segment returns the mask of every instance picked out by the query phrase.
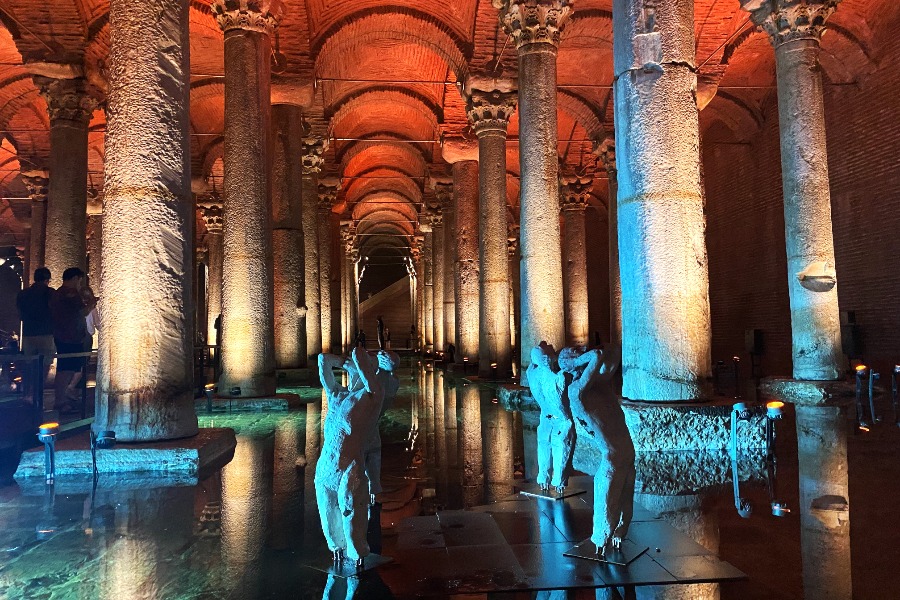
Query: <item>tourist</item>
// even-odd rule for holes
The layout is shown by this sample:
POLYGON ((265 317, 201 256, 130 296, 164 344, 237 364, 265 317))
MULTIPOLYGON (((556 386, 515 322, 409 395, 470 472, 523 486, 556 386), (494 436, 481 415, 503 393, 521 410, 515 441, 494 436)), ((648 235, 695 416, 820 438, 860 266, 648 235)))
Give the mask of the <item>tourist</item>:
POLYGON ((33 277, 33 285, 19 292, 16 302, 22 323, 23 336, 21 345, 22 353, 29 356, 44 355, 43 377, 45 381, 55 351, 53 321, 50 309, 50 299, 55 290, 49 285, 51 274, 49 269, 42 267, 35 270, 33 277))
MULTIPOLYGON (((86 317, 96 306, 98 300, 84 284, 84 272, 76 267, 70 267, 63 272, 63 285, 51 296, 50 305, 53 321, 53 333, 57 353, 61 355, 82 353, 88 336, 86 317)), ((55 386, 56 394, 56 409, 62 411, 71 406, 70 402, 79 398, 77 387, 80 382, 85 362, 84 357, 60 357, 57 362, 57 370, 55 386)))
POLYGON ((379 349, 384 350, 386 347, 385 331, 385 327, 383 319, 380 314, 377 318, 377 340, 379 349))

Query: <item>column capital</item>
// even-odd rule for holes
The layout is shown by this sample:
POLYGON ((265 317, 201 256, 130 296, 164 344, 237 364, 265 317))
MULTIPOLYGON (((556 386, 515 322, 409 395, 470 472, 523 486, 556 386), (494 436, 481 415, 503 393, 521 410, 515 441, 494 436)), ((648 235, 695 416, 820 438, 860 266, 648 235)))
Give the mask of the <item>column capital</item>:
POLYGON ((34 81, 47 104, 48 112, 51 122, 59 120, 72 121, 86 126, 90 121, 93 111, 98 107, 98 101, 88 94, 86 81, 82 78, 70 79, 58 79, 41 76, 34 76, 34 81))
POLYGON ((223 230, 223 209, 221 204, 208 203, 200 206, 201 212, 201 216, 203 219, 208 233, 215 234, 221 234, 223 230))
POLYGON ((560 184, 560 202, 562 211, 579 211, 583 212, 587 207, 588 201, 593 184, 593 177, 574 175, 564 175, 559 178, 560 184))
POLYGON ((787 42, 802 39, 813 39, 818 41, 826 28, 826 22, 836 9, 840 0, 741 0, 742 8, 751 13, 752 21, 770 36, 770 40, 775 47, 787 42))
POLYGON ((234 29, 239 29, 257 32, 272 36, 283 14, 283 6, 281 0, 214 0, 211 6, 213 13, 220 28, 225 32, 234 29))
POLYGON ((616 178, 617 173, 615 143, 614 137, 610 136, 600 140, 595 140, 593 144, 593 152, 605 169, 610 179, 616 178))
POLYGON ((356 240, 356 225, 351 221, 343 221, 340 225, 340 234, 342 245, 345 251, 349 256, 352 252, 355 246, 356 240))
POLYGON ((505 31, 513 40, 518 50, 531 44, 549 44, 556 48, 559 44, 562 30, 571 13, 573 6, 573 0, 492 0, 492 5, 500 11, 499 17, 505 31))
POLYGON ((432 179, 431 184, 432 189, 433 189, 441 210, 451 209, 453 200, 453 184, 451 179, 447 178, 441 178, 439 179, 432 179))
POLYGON ((443 225, 443 215, 440 204, 434 203, 426 206, 419 220, 424 222, 424 226, 420 225, 420 229, 424 232, 432 232, 434 227, 441 226, 443 225))
POLYGON ((515 223, 508 223, 507 228, 508 235, 507 240, 507 245, 508 257, 513 258, 518 248, 520 229, 520 225, 515 223))
POLYGON ((319 202, 318 206, 321 211, 330 212, 337 198, 338 193, 341 188, 340 181, 336 179, 330 179, 328 180, 320 180, 318 186, 318 196, 319 202))
POLYGON ((322 138, 311 136, 302 139, 302 167, 304 175, 318 174, 321 170, 324 163, 325 142, 322 138))
POLYGON ((477 136, 490 131, 502 133, 505 137, 510 118, 517 108, 518 95, 515 81, 503 79, 471 78, 462 89, 462 93, 466 102, 466 110, 468 119, 477 136))
POLYGON ((98 192, 94 190, 89 190, 87 201, 87 215, 92 216, 99 216, 103 214, 104 196, 102 192, 98 192))
POLYGON ((46 202, 49 190, 49 173, 46 171, 28 171, 21 173, 21 178, 28 192, 29 196, 33 202, 46 202))

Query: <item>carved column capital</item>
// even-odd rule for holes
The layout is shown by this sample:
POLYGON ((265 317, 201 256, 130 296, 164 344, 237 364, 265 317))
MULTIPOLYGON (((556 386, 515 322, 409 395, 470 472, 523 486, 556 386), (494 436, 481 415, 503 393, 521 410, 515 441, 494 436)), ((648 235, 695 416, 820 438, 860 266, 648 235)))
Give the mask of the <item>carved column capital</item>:
POLYGON ((217 234, 221 234, 223 230, 223 210, 222 205, 210 203, 208 204, 201 205, 201 215, 204 221, 208 233, 217 234))
POLYGON ((98 107, 98 101, 88 94, 86 81, 82 78, 68 79, 57 79, 40 76, 35 76, 34 81, 47 104, 48 112, 51 122, 59 120, 73 121, 82 125, 88 125, 94 110, 98 107))
POLYGON ((99 216, 103 214, 104 200, 103 194, 95 191, 90 191, 87 200, 87 215, 92 216, 99 216))
POLYGON ((819 40, 826 28, 826 22, 836 9, 840 0, 741 0, 742 8, 750 12, 753 22, 769 35, 771 43, 776 47, 787 42, 802 39, 810 39, 819 40))
POLYGON ((583 211, 587 208, 588 201, 593 184, 592 178, 587 176, 570 175, 560 176, 560 204, 563 211, 583 211))
POLYGON ((513 259, 518 249, 520 229, 519 224, 513 223, 509 223, 507 226, 508 235, 507 240, 507 246, 508 256, 513 259))
POLYGON ((282 16, 283 6, 280 0, 214 0, 211 6, 213 13, 220 28, 225 32, 234 29, 239 29, 257 32, 272 36, 282 16))
POLYGON ((355 248, 357 236, 356 235, 356 225, 351 221, 345 221, 340 224, 340 234, 342 246, 346 254, 350 256, 355 248))
POLYGON ((501 133, 505 136, 510 118, 517 108, 518 94, 514 83, 510 81, 489 80, 482 82, 467 83, 463 92, 466 102, 466 108, 468 119, 477 135, 492 131, 501 133))
POLYGON ((427 202, 419 220, 424 224, 420 225, 420 229, 425 232, 431 232, 435 226, 441 226, 443 223, 442 205, 437 201, 427 202))
POLYGON ((500 21, 506 32, 513 40, 518 50, 531 44, 550 44, 557 48, 559 44, 562 30, 571 13, 573 6, 572 0, 492 0, 492 5, 500 11, 500 21))
POLYGON ((614 179, 617 175, 615 147, 615 139, 612 137, 608 137, 602 140, 595 140, 593 147, 593 153, 598 157, 598 161, 603 165, 610 179, 614 179))
POLYGON ((452 208, 453 196, 453 185, 452 181, 435 180, 431 183, 439 206, 442 211, 452 208))
POLYGON ((320 181, 318 185, 318 196, 319 202, 318 207, 320 211, 326 212, 330 212, 336 200, 341 187, 339 181, 336 180, 332 181, 320 181))
POLYGON ((29 196, 33 202, 46 202, 49 190, 49 174, 45 171, 29 171, 21 173, 21 178, 28 192, 29 196))
POLYGON ((302 143, 303 148, 302 153, 302 167, 304 175, 318 174, 321 170, 324 163, 324 158, 325 144, 323 139, 312 136, 303 138, 302 143))

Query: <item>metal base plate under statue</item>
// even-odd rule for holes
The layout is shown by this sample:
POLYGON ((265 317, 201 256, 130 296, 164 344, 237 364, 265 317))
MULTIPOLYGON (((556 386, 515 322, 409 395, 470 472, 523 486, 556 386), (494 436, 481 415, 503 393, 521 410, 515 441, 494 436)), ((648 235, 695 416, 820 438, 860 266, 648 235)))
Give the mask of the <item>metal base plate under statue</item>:
POLYGON ((332 575, 343 578, 357 578, 367 571, 378 567, 393 561, 391 557, 382 556, 378 554, 370 553, 364 560, 362 567, 357 569, 355 561, 345 558, 340 564, 326 558, 321 561, 306 565, 310 568, 332 575))
POLYGON ((562 554, 566 556, 622 566, 628 565, 650 549, 649 547, 637 545, 629 540, 623 540, 620 548, 610 548, 604 555, 597 554, 595 544, 589 539, 587 539, 562 554))
POLYGON ((538 483, 521 485, 519 493, 525 496, 550 500, 561 500, 586 493, 586 489, 574 488, 565 488, 562 493, 558 493, 555 488, 552 487, 546 490, 542 489, 538 483))

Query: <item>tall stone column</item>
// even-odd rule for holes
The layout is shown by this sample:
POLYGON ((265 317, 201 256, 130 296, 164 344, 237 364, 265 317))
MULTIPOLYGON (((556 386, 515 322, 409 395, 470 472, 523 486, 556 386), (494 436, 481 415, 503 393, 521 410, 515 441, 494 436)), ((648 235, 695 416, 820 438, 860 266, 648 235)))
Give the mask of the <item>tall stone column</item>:
POLYGON ((452 164, 453 194, 456 222, 455 238, 456 248, 455 287, 456 330, 455 337, 457 341, 456 361, 462 364, 464 357, 474 361, 479 355, 479 285, 479 265, 478 230, 479 213, 478 182, 479 172, 477 147, 472 141, 458 139, 444 141, 443 158, 452 164))
POLYGON ((610 137, 605 139, 596 146, 595 152, 606 171, 608 176, 608 209, 609 243, 608 247, 609 259, 610 313, 611 341, 621 346, 622 342, 622 292, 619 265, 618 236, 618 204, 617 200, 618 190, 614 138, 610 137))
POLYGON ((311 365, 317 365, 317 355, 322 352, 323 337, 322 330, 320 259, 318 195, 318 176, 324 163, 323 155, 325 147, 322 139, 315 137, 303 138, 302 217, 302 225, 305 256, 305 293, 307 354, 311 365))
POLYGON ((560 200, 565 229, 564 252, 564 286, 566 333, 566 345, 571 346, 588 346, 590 336, 588 299, 585 212, 593 183, 591 177, 575 176, 566 175, 560 178, 560 200))
POLYGON ((30 171, 22 174, 22 178, 31 199, 31 215, 30 219, 31 225, 28 243, 28 270, 23 278, 27 286, 31 282, 34 270, 45 265, 46 220, 47 200, 49 189, 49 180, 47 171, 30 171))
POLYGON ((511 354, 509 320, 509 276, 507 246, 506 138, 509 119, 516 108, 517 97, 514 83, 508 80, 470 78, 465 88, 467 114, 478 139, 479 153, 479 328, 480 332, 479 375, 486 378, 494 373, 504 376, 511 370, 511 354))
POLYGON ((618 219, 623 321, 623 395, 631 399, 653 401, 697 400, 705 395, 705 384, 711 373, 710 345, 711 341, 707 261, 699 148, 698 112, 695 98, 696 80, 693 1, 661 0, 652 9, 642 0, 614 0, 613 9, 617 163, 618 169, 618 219))
POLYGON ((222 205, 214 202, 203 202, 201 206, 201 214, 204 220, 207 232, 206 238, 208 255, 208 273, 206 305, 207 309, 207 344, 212 345, 220 344, 215 327, 215 321, 222 313, 223 245, 223 230, 224 218, 222 205))
POLYGON ((194 217, 190 178, 189 107, 189 0, 160 0, 136 10, 130 0, 110 0, 109 84, 105 154, 105 197, 101 278, 105 289, 100 308, 104 316, 99 353, 95 430, 114 430, 119 441, 153 441, 191 436, 199 431, 193 402, 193 321, 190 305, 193 270, 191 229, 194 217))
POLYGON ((349 291, 350 286, 349 265, 349 259, 347 253, 347 249, 351 243, 350 230, 351 222, 345 221, 340 223, 340 231, 341 245, 339 255, 340 259, 341 279, 341 328, 342 352, 346 353, 349 352, 355 333, 351 332, 351 328, 349 320, 349 301, 350 296, 349 291))
POLYGON ((426 213, 420 220, 419 227, 424 236, 422 250, 422 265, 424 294, 423 301, 423 310, 424 346, 423 351, 427 353, 435 351, 434 304, 433 269, 433 235, 430 214, 426 213))
POLYGON ((359 270, 358 266, 359 260, 359 251, 356 245, 357 241, 354 234, 353 245, 348 254, 350 265, 350 307, 350 321, 353 333, 352 338, 355 339, 356 333, 359 329, 359 270))
POLYGON ((63 270, 70 267, 86 268, 86 227, 88 130, 91 117, 97 103, 87 92, 85 79, 52 79, 36 75, 35 81, 47 103, 50 121, 49 193, 46 220, 45 256, 44 263, 51 270, 53 287, 61 286, 63 270))
POLYGON ((775 49, 788 272, 788 285, 791 313, 794 378, 802 380, 835 380, 841 377, 841 341, 827 157, 822 72, 819 62, 820 41, 827 20, 835 10, 840 0, 741 0, 743 8, 751 12, 753 21, 768 33, 775 49))
POLYGON ((328 179, 319 183, 317 188, 318 198, 318 230, 320 254, 320 302, 321 322, 322 352, 328 353, 332 352, 332 309, 331 288, 332 266, 332 208, 340 188, 340 183, 338 179, 328 179))
POLYGON ((416 292, 416 347, 420 352, 424 352, 425 328, 425 306, 424 263, 424 234, 417 234, 411 251, 413 265, 416 272, 417 285, 416 292))
POLYGON ((439 203, 443 218, 443 308, 442 312, 443 324, 444 348, 451 343, 456 347, 456 339, 455 324, 456 320, 455 301, 455 284, 456 244, 455 240, 456 232, 456 223, 455 208, 453 202, 453 192, 452 179, 435 179, 434 186, 435 195, 439 203))
POLYGON ((232 395, 232 390, 245 398, 275 394, 274 327, 269 198, 271 186, 269 158, 271 141, 270 69, 271 37, 281 13, 280 3, 260 1, 251 8, 240 0, 215 0, 212 7, 219 25, 224 30, 225 74, 223 282, 222 293, 222 372, 218 388, 220 395, 232 395))
POLYGON ((443 217, 440 204, 431 207, 430 215, 432 231, 431 235, 432 243, 432 272, 433 296, 434 352, 442 352, 446 349, 444 335, 444 318, 443 314, 444 298, 444 273, 445 269, 444 256, 444 228, 443 217))
POLYGON ((301 162, 302 152, 301 137, 303 132, 302 109, 294 105, 280 104, 272 107, 272 130, 274 134, 273 147, 271 201, 272 227, 274 339, 275 364, 277 369, 294 369, 306 366, 307 360, 305 332, 301 326, 301 317, 304 294, 304 244, 301 220, 301 201, 302 179, 301 162))
POLYGON ((507 251, 509 275, 510 325, 510 332, 511 344, 514 348, 520 343, 519 328, 519 304, 520 286, 518 244, 519 246, 519 225, 510 222, 507 226, 507 251))
POLYGON ((518 59, 521 196, 520 201, 521 307, 521 346, 520 359, 523 370, 523 383, 527 384, 524 369, 530 362, 530 349, 543 340, 560 349, 565 340, 561 247, 559 215, 556 89, 557 53, 561 32, 572 9, 571 0, 492 0, 494 6, 500 8, 500 19, 507 33, 516 44, 518 59))
POLYGON ((88 199, 87 206, 86 247, 87 245, 88 266, 87 273, 90 286, 98 297, 102 297, 101 288, 102 221, 103 215, 103 201, 101 197, 96 196, 88 199))

